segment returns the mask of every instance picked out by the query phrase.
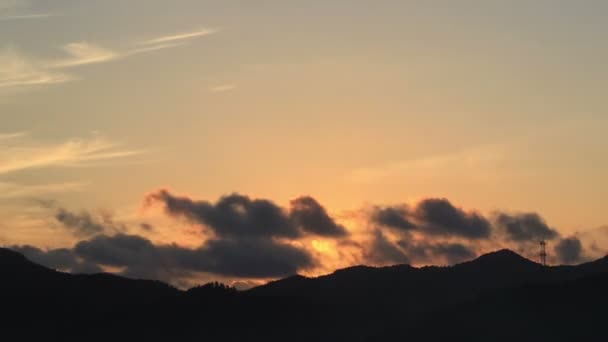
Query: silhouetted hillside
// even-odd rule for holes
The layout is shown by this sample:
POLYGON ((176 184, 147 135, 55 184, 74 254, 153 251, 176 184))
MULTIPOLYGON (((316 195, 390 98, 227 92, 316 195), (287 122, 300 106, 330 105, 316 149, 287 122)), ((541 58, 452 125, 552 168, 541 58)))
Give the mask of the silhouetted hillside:
POLYGON ((14 251, 0 249, 0 298, 3 304, 2 321, 7 323, 4 334, 20 334, 25 339, 106 341, 112 338, 147 340, 208 340, 239 341, 246 339, 273 341, 374 341, 420 339, 432 341, 458 336, 465 340, 509 340, 506 335, 526 342, 525 334, 536 336, 545 332, 547 339, 560 340, 565 336, 575 336, 579 328, 586 327, 586 337, 601 332, 592 324, 607 301, 603 291, 608 280, 608 258, 576 266, 545 267, 507 250, 487 254, 475 260, 450 267, 429 267, 417 268, 406 265, 383 267, 358 266, 340 270, 325 276, 314 278, 294 276, 242 292, 215 282, 183 292, 158 281, 134 280, 108 274, 74 275, 53 271, 33 263, 14 251), (546 332, 554 321, 563 323, 559 329, 546 332), (519 333, 511 331, 516 326, 519 333))
MULTIPOLYGON (((417 268, 406 265, 399 265, 379 268, 363 266, 358 266, 336 271, 330 275, 313 278, 296 276, 273 282, 250 290, 251 294, 266 296, 292 296, 321 298, 328 297, 333 298, 355 296, 362 300, 378 301, 388 297, 392 301, 407 301, 410 308, 423 297, 421 304, 428 309, 434 304, 443 305, 445 301, 460 300, 474 296, 481 292, 513 287, 528 284, 564 281, 598 273, 608 272, 608 258, 576 266, 545 267, 527 259, 509 250, 502 250, 484 255, 474 260, 450 267, 427 267, 417 268)), ((419 308, 413 310, 419 312, 419 308)))
POLYGON ((608 287, 608 274, 605 273, 557 283, 529 285, 507 290, 484 294, 473 300, 443 308, 421 318, 414 324, 406 326, 395 325, 368 339, 368 341, 406 341, 414 336, 423 337, 425 341, 492 341, 501 342, 524 341, 605 341, 605 333, 603 329, 605 309, 608 305, 608 297, 605 292, 608 287))

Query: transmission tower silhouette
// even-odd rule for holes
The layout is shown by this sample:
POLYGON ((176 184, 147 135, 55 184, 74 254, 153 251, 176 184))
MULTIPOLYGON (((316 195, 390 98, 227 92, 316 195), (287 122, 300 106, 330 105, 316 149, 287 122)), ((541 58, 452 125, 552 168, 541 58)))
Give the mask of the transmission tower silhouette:
POLYGON ((541 265, 545 266, 547 265, 546 258, 547 260, 546 245, 546 241, 544 240, 543 239, 540 243, 540 254, 539 252, 540 261, 541 265))

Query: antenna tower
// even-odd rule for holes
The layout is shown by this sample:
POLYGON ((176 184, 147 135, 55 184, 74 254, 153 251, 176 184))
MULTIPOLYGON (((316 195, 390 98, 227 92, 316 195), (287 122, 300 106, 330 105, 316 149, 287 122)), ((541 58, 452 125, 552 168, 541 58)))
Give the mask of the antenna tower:
POLYGON ((541 265, 546 266, 547 264, 546 260, 547 256, 546 249, 546 241, 542 240, 540 243, 540 254, 539 252, 540 261, 541 265))

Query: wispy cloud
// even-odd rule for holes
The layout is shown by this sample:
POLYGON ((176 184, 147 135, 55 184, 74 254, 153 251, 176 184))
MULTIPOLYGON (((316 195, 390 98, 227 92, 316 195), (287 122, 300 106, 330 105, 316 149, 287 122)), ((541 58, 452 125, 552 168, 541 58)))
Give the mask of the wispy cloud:
POLYGON ((190 39, 204 37, 213 34, 218 31, 214 29, 201 29, 199 30, 179 33, 171 35, 167 35, 140 42, 139 45, 149 45, 164 44, 174 42, 182 41, 190 39))
POLYGON ((0 142, 4 140, 10 140, 20 138, 25 136, 27 134, 24 132, 15 132, 13 133, 0 133, 0 142))
MULTIPOLYGON (((61 47, 66 53, 66 58, 52 60, 31 58, 13 49, 0 50, 0 91, 11 90, 62 83, 78 80, 79 77, 66 73, 66 69, 82 66, 109 62, 127 58, 132 56, 185 45, 187 41, 217 32, 216 30, 203 29, 184 33, 168 35, 134 43, 123 49, 112 49, 84 41, 69 43, 61 47)), ((37 15, 30 15, 14 16, 14 18, 20 17, 24 18, 44 17, 44 13, 37 15)))
POLYGON ((232 84, 221 84, 223 85, 218 85, 209 87, 208 90, 209 92, 216 93, 227 92, 236 89, 236 85, 232 84))
POLYGON ((51 194, 76 191, 82 190, 86 184, 76 182, 49 184, 27 185, 0 182, 0 199, 30 198, 51 194))
POLYGON ((126 57, 127 54, 114 51, 109 49, 85 42, 69 43, 62 47, 67 54, 65 58, 58 60, 48 60, 31 58, 13 49, 8 49, 0 53, 0 95, 31 88, 63 83, 79 80, 80 78, 71 73, 68 73, 66 69, 75 67, 108 62, 126 57))
POLYGON ((4 16, 0 16, 0 22, 3 21, 28 20, 37 19, 42 19, 56 17, 60 16, 59 14, 51 13, 32 13, 32 14, 10 15, 4 16))
POLYGON ((42 19, 60 16, 60 14, 54 13, 37 13, 34 11, 28 11, 28 8, 32 7, 33 4, 29 1, 21 0, 0 0, 0 22, 5 21, 25 20, 42 19))
POLYGON ((30 169, 34 169, 50 167, 64 167, 87 166, 97 162, 102 162, 122 158, 132 157, 143 153, 145 151, 139 150, 124 149, 120 144, 97 137, 89 140, 78 139, 70 140, 66 142, 53 144, 39 144, 31 143, 20 146, 13 146, 0 142, 0 175, 30 169))
POLYGON ((37 86, 60 83, 67 82, 75 78, 62 72, 55 71, 45 67, 43 64, 24 56, 12 49, 8 49, 0 53, 0 88, 11 88, 20 87, 37 86))
POLYGON ((455 174, 466 175, 466 177, 475 177, 481 175, 485 176, 494 175, 492 171, 502 164, 509 154, 508 146, 496 144, 497 145, 484 145, 450 153, 429 156, 417 159, 397 161, 368 167, 358 168, 348 174, 346 177, 355 183, 362 184, 373 184, 382 182, 388 179, 400 179, 416 177, 428 179, 433 177, 437 178, 445 176, 447 174, 455 174), (450 173, 445 172, 450 169, 450 173), (478 172, 483 170, 488 172, 478 172))
POLYGON ((68 53, 69 57, 66 59, 56 63, 51 66, 58 68, 62 68, 107 62, 121 58, 123 54, 95 45, 85 42, 76 42, 67 44, 62 48, 68 53))
POLYGON ((142 53, 152 52, 160 50, 178 47, 184 45, 183 41, 182 43, 158 44, 160 45, 145 46, 137 48, 131 50, 126 54, 130 55, 134 55, 142 53))

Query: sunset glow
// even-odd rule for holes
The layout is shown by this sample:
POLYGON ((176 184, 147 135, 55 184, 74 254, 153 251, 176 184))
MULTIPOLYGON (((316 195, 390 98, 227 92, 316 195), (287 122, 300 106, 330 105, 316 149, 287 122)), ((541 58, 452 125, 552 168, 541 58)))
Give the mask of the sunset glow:
POLYGON ((40 263, 69 272, 85 266, 133 277, 159 279, 183 288, 215 279, 231 284, 256 284, 298 273, 314 277, 355 265, 446 265, 465 261, 498 248, 509 248, 536 259, 538 240, 549 240, 550 263, 579 263, 608 253, 606 198, 608 194, 608 107, 605 98, 608 51, 606 40, 608 5, 597 1, 581 6, 573 1, 439 1, 441 6, 424 1, 162 1, 158 0, 56 1, 0 0, 0 216, 0 245, 25 250, 40 263), (61 264, 51 257, 65 248, 74 260, 61 264))

